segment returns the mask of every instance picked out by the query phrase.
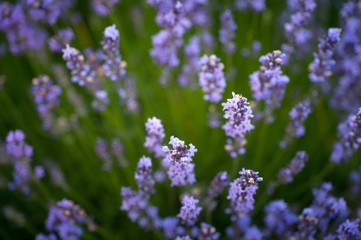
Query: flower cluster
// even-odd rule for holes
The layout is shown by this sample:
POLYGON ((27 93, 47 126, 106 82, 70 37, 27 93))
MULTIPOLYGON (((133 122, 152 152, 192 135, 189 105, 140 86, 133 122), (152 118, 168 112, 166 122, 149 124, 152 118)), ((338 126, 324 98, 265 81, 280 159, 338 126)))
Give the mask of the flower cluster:
POLYGON ((281 67, 284 63, 285 54, 280 51, 276 50, 263 56, 261 56, 259 60, 262 64, 259 70, 253 73, 249 76, 250 80, 251 91, 253 96, 257 102, 263 100, 265 101, 266 105, 264 113, 270 123, 274 120, 271 116, 272 110, 278 108, 282 99, 284 95, 286 85, 289 81, 289 79, 286 75, 282 75, 281 67))
POLYGON ((197 74, 199 67, 199 56, 201 44, 201 40, 200 36, 194 36, 189 39, 189 40, 188 44, 184 47, 184 52, 186 56, 187 62, 182 68, 182 72, 181 73, 178 77, 178 84, 181 86, 190 86, 193 88, 197 87, 196 86, 195 77, 197 74))
POLYGON ((192 196, 188 197, 190 196, 185 195, 182 200, 182 208, 181 206, 180 212, 177 216, 188 226, 193 226, 199 214, 202 209, 202 207, 198 207, 197 205, 199 201, 200 200, 196 199, 192 196))
POLYGON ((220 236, 220 235, 213 226, 206 223, 201 223, 200 235, 199 233, 198 238, 200 240, 218 240, 220 236))
POLYGON ((152 228, 161 228, 161 220, 158 214, 158 208, 155 207, 149 204, 149 195, 142 191, 134 191, 128 187, 122 187, 121 191, 121 195, 123 199, 121 209, 128 212, 128 216, 133 222, 137 222, 141 227, 149 229, 152 228))
POLYGON ((302 213, 299 217, 298 230, 296 239, 313 239, 314 236, 316 232, 316 228, 318 224, 319 220, 317 217, 316 213, 314 212, 312 208, 307 208, 303 209, 302 213))
POLYGON ((171 136, 169 144, 171 144, 173 149, 169 149, 167 146, 163 146, 163 151, 167 154, 163 160, 163 165, 167 170, 168 176, 171 181, 171 186, 180 186, 191 185, 196 181, 194 171, 194 164, 192 158, 197 151, 193 144, 189 144, 189 147, 182 141, 175 137, 171 136))
POLYGON ((306 152, 304 151, 298 151, 295 156, 288 165, 284 168, 280 169, 280 170, 277 177, 279 181, 280 181, 284 184, 289 183, 293 181, 293 177, 299 173, 300 172, 301 172, 305 165, 305 164, 308 160, 308 156, 306 152))
POLYGON ((92 0, 92 4, 91 2, 94 11, 100 16, 105 16, 109 15, 109 14, 115 6, 115 5, 119 3, 119 0, 92 0))
POLYGON ((226 136, 233 138, 235 140, 235 144, 231 145, 230 142, 226 145, 226 150, 230 153, 233 158, 238 154, 243 154, 246 152, 244 147, 246 143, 245 139, 245 135, 255 127, 251 124, 251 120, 253 117, 253 113, 251 108, 248 103, 246 98, 232 92, 233 99, 227 99, 227 103, 222 103, 224 114, 224 118, 229 120, 221 127, 225 130, 226 136))
POLYGON ((13 181, 8 183, 8 187, 11 191, 16 189, 21 190, 23 194, 27 195, 30 193, 31 189, 29 185, 30 182, 38 180, 44 176, 44 172, 43 167, 37 166, 32 169, 31 165, 33 152, 33 148, 25 142, 25 134, 20 130, 17 130, 9 132, 6 138, 6 153, 10 160, 10 164, 14 167, 14 172, 12 173, 13 181))
POLYGON ((347 211, 346 203, 343 198, 337 198, 331 195, 330 191, 332 190, 332 185, 329 183, 323 183, 319 189, 313 189, 314 200, 310 206, 318 220, 318 227, 323 234, 328 229, 330 221, 338 217, 342 217, 347 211))
POLYGON ((254 200, 253 196, 258 188, 258 183, 264 179, 259 177, 257 172, 251 170, 247 170, 243 168, 239 173, 241 176, 230 183, 229 193, 228 194, 227 199, 230 199, 231 211, 234 220, 243 216, 247 214, 253 210, 254 200))
POLYGON ((58 235, 60 240, 74 239, 75 240, 79 239, 83 234, 83 229, 80 225, 86 224, 86 225, 90 231, 95 230, 95 226, 92 220, 80 206, 69 200, 65 199, 61 201, 57 202, 56 206, 51 207, 49 211, 48 217, 45 223, 46 229, 50 232, 55 232, 47 236, 41 234, 37 235, 36 240, 43 239, 47 240, 57 239, 54 233, 58 235))
POLYGON ((138 188, 139 189, 144 192, 149 194, 154 193, 154 181, 152 177, 152 163, 150 158, 148 157, 143 156, 139 161, 135 175, 135 178, 137 182, 138 188))
POLYGON ((207 206, 208 210, 212 210, 216 207, 217 203, 215 200, 222 192, 224 188, 228 185, 229 179, 227 172, 223 171, 224 172, 219 172, 214 178, 211 183, 208 189, 208 195, 206 199, 205 198, 205 203, 207 206))
POLYGON ((69 45, 74 36, 74 33, 71 28, 66 28, 64 29, 60 29, 58 32, 58 34, 53 36, 54 37, 49 38, 48 43, 50 49, 54 52, 61 52, 62 48, 63 50, 68 43, 69 45))
POLYGON ((148 150, 150 153, 154 153, 156 157, 160 157, 164 156, 164 153, 162 149, 162 145, 161 145, 165 136, 164 129, 164 128, 160 120, 155 117, 151 118, 148 118, 147 122, 145 124, 145 128, 148 135, 146 137, 144 145, 148 150))
POLYGON ((43 122, 43 127, 48 130, 52 128, 54 124, 54 121, 56 121, 54 112, 53 111, 54 108, 60 104, 59 96, 62 91, 60 86, 53 84, 53 82, 48 76, 44 75, 37 76, 39 77, 33 79, 32 84, 32 93, 34 97, 35 101, 37 105, 37 110, 43 122))
POLYGON ((281 140, 280 145, 283 149, 284 148, 292 141, 292 138, 298 138, 304 135, 305 133, 305 128, 303 125, 308 116, 311 112, 311 103, 309 99, 305 99, 305 100, 300 102, 294 107, 292 109, 289 113, 291 120, 287 126, 286 129, 286 135, 282 141, 281 140))
POLYGON ((27 18, 25 10, 21 4, 13 5, 7 2, 2 2, 0 6, 0 28, 6 35, 9 46, 10 51, 14 54, 22 54, 30 50, 39 50, 42 48, 47 37, 47 33, 44 29, 40 28, 33 23, 27 18))
POLYGON ((103 68, 105 76, 113 81, 117 81, 121 79, 125 75, 126 71, 125 72, 126 63, 127 62, 123 61, 119 52, 119 31, 117 30, 115 24, 106 28, 104 32, 104 39, 101 43, 104 51, 104 61, 103 68))
POLYGON ((309 77, 312 82, 325 82, 332 74, 331 68, 335 65, 335 61, 332 58, 334 50, 337 44, 340 40, 341 29, 337 28, 329 28, 327 36, 319 40, 318 52, 314 54, 314 60, 309 66, 309 70, 310 72, 309 77))
POLYGON ((311 39, 312 35, 311 31, 306 28, 309 24, 311 19, 311 15, 316 7, 316 4, 314 0, 289 0, 288 3, 291 10, 295 11, 295 13, 291 15, 291 21, 284 24, 285 34, 287 39, 289 43, 283 46, 283 50, 289 49, 293 49, 293 46, 300 50, 304 51, 304 48, 307 48, 307 42, 311 39))
POLYGON ((230 54, 234 53, 235 49, 235 44, 233 41, 235 37, 235 31, 237 28, 237 26, 234 21, 233 18, 232 14, 230 10, 226 10, 221 16, 220 20, 221 22, 221 27, 219 31, 219 39, 223 46, 225 53, 230 54))
POLYGON ((266 211, 265 222, 266 228, 269 234, 275 234, 279 238, 285 239, 289 239, 292 233, 293 227, 298 220, 297 216, 290 211, 287 204, 282 200, 276 200, 269 203, 265 206, 265 213, 266 211))
POLYGON ((336 78, 338 82, 334 89, 333 97, 330 99, 332 105, 347 113, 355 112, 361 105, 361 96, 358 91, 361 87, 361 81, 359 81, 361 74, 360 68, 361 64, 361 40, 360 42, 361 35, 359 28, 361 21, 361 9, 359 1, 348 1, 343 4, 343 7, 340 12, 341 17, 342 37, 339 44, 338 44, 335 58, 337 62, 335 66, 336 72, 338 74, 338 78, 336 78))
POLYGON ((161 26, 165 28, 152 37, 152 41, 153 49, 151 49, 150 54, 158 64, 171 68, 175 67, 179 65, 178 52, 177 54, 178 49, 183 43, 183 36, 186 30, 190 28, 191 24, 186 15, 183 3, 180 1, 147 1, 152 5, 157 8, 158 14, 156 18, 156 22, 161 26))
POLYGON ((355 115, 350 115, 346 121, 342 123, 338 126, 338 141, 334 145, 332 154, 330 160, 336 163, 340 163, 342 160, 347 161, 358 148, 361 142, 361 107, 355 115))
POLYGON ((70 7, 71 8, 74 4, 74 0, 54 0, 50 1, 44 0, 27 0, 26 3, 25 8, 30 16, 34 21, 40 21, 50 25, 54 25, 59 17, 64 17, 61 15, 67 12, 68 12, 70 7))
POLYGON ((92 106, 99 111, 103 111, 109 103, 108 92, 103 86, 102 82, 106 79, 110 79, 113 83, 123 101, 129 111, 137 111, 137 103, 135 99, 134 84, 130 79, 128 80, 120 81, 127 71, 125 71, 126 63, 122 59, 118 49, 119 45, 119 33, 114 24, 106 28, 104 32, 104 40, 101 42, 103 51, 99 50, 95 52, 88 48, 83 55, 76 49, 66 45, 66 48, 62 50, 63 52, 63 58, 67 63, 67 68, 71 70, 71 80, 82 86, 86 86, 90 93, 94 95, 92 106))
POLYGON ((204 93, 204 100, 209 101, 214 103, 218 103, 222 98, 223 93, 226 86, 226 82, 223 71, 224 67, 223 63, 219 62, 221 60, 214 55, 209 56, 205 55, 199 59, 201 70, 199 73, 199 85, 201 86, 204 93))
POLYGON ((240 10, 244 11, 250 9, 248 10, 252 10, 256 12, 262 12, 265 8, 265 0, 237 0, 236 3, 236 7, 240 10))

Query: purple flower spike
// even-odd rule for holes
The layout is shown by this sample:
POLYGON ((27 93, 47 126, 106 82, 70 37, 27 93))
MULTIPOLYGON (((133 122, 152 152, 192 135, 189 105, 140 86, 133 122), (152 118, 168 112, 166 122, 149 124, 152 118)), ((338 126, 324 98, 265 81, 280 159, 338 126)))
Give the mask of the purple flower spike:
POLYGON ((110 78, 113 82, 121 79, 125 75, 126 71, 125 72, 126 63, 127 62, 123 61, 119 52, 119 31, 117 30, 115 24, 106 28, 104 32, 104 39, 101 44, 102 44, 103 48, 105 54, 104 59, 103 69, 106 77, 110 78))
POLYGON ((282 75, 281 66, 284 65, 285 54, 280 51, 276 50, 263 56, 261 56, 259 60, 262 64, 259 71, 253 73, 249 76, 250 80, 250 84, 253 97, 258 101, 264 100, 266 105, 263 115, 266 117, 268 122, 272 122, 273 118, 271 114, 273 110, 279 107, 284 95, 286 85, 289 81, 289 79, 286 75, 282 75))
POLYGON ((114 10, 115 5, 119 3, 119 0, 92 0, 92 4, 91 2, 94 11, 100 16, 104 17, 108 15, 112 10, 113 8, 114 10))
POLYGON ((49 37, 48 44, 50 48, 53 52, 61 52, 62 49, 65 48, 66 44, 70 44, 70 43, 74 36, 74 34, 71 28, 68 28, 64 29, 60 29, 57 35, 54 36, 50 38, 49 37))
POLYGON ((232 14, 230 10, 226 10, 221 16, 220 21, 221 19, 221 28, 219 31, 219 37, 220 41, 223 45, 223 47, 224 51, 228 54, 230 54, 234 53, 235 49, 235 44, 233 41, 235 38, 235 30, 237 29, 237 25, 234 22, 232 14))
POLYGON ((199 233, 198 238, 198 240, 218 240, 220 236, 220 235, 213 226, 206 223, 201 223, 200 235, 199 233))
POLYGON ((350 115, 346 121, 338 125, 338 141, 334 145, 332 154, 330 160, 338 164, 342 161, 347 161, 359 147, 361 140, 361 107, 355 115, 350 115))
POLYGON ((236 5, 237 8, 242 11, 251 10, 257 12, 262 12, 265 8, 265 0, 237 0, 236 5))
POLYGON ((144 144, 144 146, 149 149, 147 150, 151 153, 154 153, 156 157, 160 157, 164 156, 164 153, 162 149, 162 145, 161 145, 165 136, 164 129, 164 128, 160 120, 155 117, 151 118, 148 118, 147 122, 145 124, 145 128, 147 132, 146 140, 144 144))
POLYGON ((314 60, 309 66, 309 70, 310 72, 309 77, 312 82, 325 82, 332 74, 331 68, 335 65, 335 61, 332 58, 334 50, 337 44, 340 40, 341 29, 337 28, 329 28, 327 36, 322 39, 319 39, 318 52, 314 54, 314 60))
POLYGON ((57 85, 53 84, 53 81, 49 77, 45 75, 41 75, 33 79, 32 84, 32 93, 34 97, 35 102, 37 106, 37 110, 42 121, 43 121, 43 125, 44 129, 49 130, 56 124, 57 119, 55 113, 53 112, 54 108, 60 104, 59 96, 63 90, 57 85))
POLYGON ((54 206, 50 208, 48 216, 45 223, 47 230, 56 232, 60 237, 60 239, 71 239, 78 240, 83 234, 83 229, 78 225, 85 223, 88 227, 89 230, 94 230, 95 226, 91 219, 80 206, 73 203, 73 202, 66 199, 62 199, 64 200, 60 201, 54 206))
POLYGON ((209 101, 214 103, 218 103, 222 98, 223 93, 226 86, 226 83, 223 72, 224 66, 220 61, 221 60, 214 55, 209 56, 205 55, 200 58, 200 62, 201 70, 199 74, 199 84, 202 88, 204 93, 204 100, 209 101))
POLYGON ((307 99, 297 104, 289 113, 289 115, 291 119, 290 123, 287 125, 286 130, 286 135, 282 141, 281 140, 280 145, 283 149, 284 148, 292 141, 292 138, 299 138, 304 135, 305 131, 305 127, 303 125, 308 116, 311 112, 311 103, 309 99, 307 99))
POLYGON ((291 15, 291 21, 284 24, 285 34, 289 44, 285 44, 282 49, 289 54, 293 51, 294 47, 301 52, 308 48, 308 43, 312 36, 312 32, 307 28, 309 24, 311 19, 311 15, 314 10, 316 5, 314 0, 288 0, 289 8, 295 11, 295 13, 291 15))
POLYGON ((220 172, 215 176, 210 185, 208 189, 208 195, 205 199, 205 204, 207 207, 209 211, 213 211, 217 204, 217 201, 215 200, 222 192, 224 188, 228 185, 229 179, 227 172, 223 171, 225 172, 220 172))
POLYGON ((251 124, 251 120, 254 116, 251 108, 248 103, 246 98, 232 92, 233 99, 227 99, 227 103, 222 103, 224 114, 224 118, 229 120, 221 127, 225 130, 226 136, 233 138, 234 142, 232 145, 231 140, 228 141, 226 147, 225 145, 226 150, 230 153, 232 157, 236 157, 238 153, 239 154, 245 154, 245 149, 244 147, 246 143, 245 135, 255 127, 251 124))
POLYGON ((177 216, 188 226, 193 226, 202 208, 197 206, 199 200, 194 198, 193 196, 188 197, 190 196, 185 195, 182 200, 182 206, 180 210, 180 212, 177 216))
POLYGON ((263 181, 263 178, 259 177, 257 172, 251 170, 247 170, 243 168, 239 173, 241 177, 236 179, 230 183, 229 193, 226 199, 230 199, 231 210, 233 221, 243 216, 248 214, 249 212, 253 210, 254 200, 253 196, 258 188, 258 182, 263 181))
POLYGON ((281 169, 278 174, 277 178, 284 184, 289 183, 293 181, 293 177, 300 172, 301 172, 305 165, 305 164, 308 160, 308 156, 306 152, 304 151, 298 151, 295 156, 290 163, 286 167, 281 169))
POLYGON ((290 212, 286 203, 282 200, 278 200, 268 203, 265 207, 266 216, 265 218, 265 222, 267 229, 270 233, 275 233, 278 238, 287 239, 291 236, 294 224, 297 223, 298 219, 296 215, 290 212))
POLYGON ((148 194, 150 194, 154 193, 154 181, 152 177, 152 163, 150 158, 148 157, 143 156, 139 161, 138 163, 137 170, 135 174, 135 178, 137 182, 138 188, 142 191, 148 194))
POLYGON ((361 239, 361 221, 358 217, 356 220, 352 221, 351 222, 348 218, 344 223, 343 222, 337 230, 336 238, 334 238, 334 240, 343 239, 348 239, 352 240, 357 239, 361 239))
POLYGON ((170 139, 169 145, 170 143, 174 149, 170 150, 167 146, 163 146, 163 150, 166 155, 163 161, 163 166, 167 169, 168 176, 171 181, 171 186, 184 186, 193 184, 196 181, 194 171, 194 166, 195 166, 192 162, 192 158, 197 151, 193 144, 189 144, 189 148, 184 142, 173 136, 170 139))

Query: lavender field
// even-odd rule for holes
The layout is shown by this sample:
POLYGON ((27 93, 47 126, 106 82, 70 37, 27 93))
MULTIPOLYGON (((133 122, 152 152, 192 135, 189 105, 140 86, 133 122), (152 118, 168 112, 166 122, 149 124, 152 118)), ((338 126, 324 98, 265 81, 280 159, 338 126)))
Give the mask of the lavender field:
POLYGON ((14 0, 0 1, 0 240, 59 240, 134 239, 215 240, 219 239, 244 240, 276 239, 295 240, 361 240, 361 87, 361 0, 14 0))

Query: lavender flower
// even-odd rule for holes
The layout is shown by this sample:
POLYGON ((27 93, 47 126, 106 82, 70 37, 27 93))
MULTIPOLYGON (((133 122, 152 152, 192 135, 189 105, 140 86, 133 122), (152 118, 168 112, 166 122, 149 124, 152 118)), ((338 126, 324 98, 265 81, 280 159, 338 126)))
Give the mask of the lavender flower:
POLYGON ((176 240, 191 240, 191 238, 187 235, 185 236, 177 236, 176 240))
POLYGON ((238 154, 245 154, 245 149, 244 147, 246 143, 245 139, 245 135, 255 127, 251 123, 251 118, 253 118, 252 110, 248 103, 246 98, 232 92, 233 99, 227 99, 227 103, 222 103, 224 114, 224 118, 229 120, 221 127, 225 130, 226 135, 234 139, 235 143, 231 146, 231 140, 227 141, 226 150, 230 153, 233 158, 238 154))
POLYGON ((217 203, 215 200, 222 192, 224 188, 228 185, 229 179, 227 172, 223 171, 225 172, 220 172, 215 176, 210 185, 208 189, 208 195, 206 199, 205 200, 206 205, 207 205, 209 211, 211 211, 215 208, 217 203))
POLYGON ((306 152, 304 151, 298 151, 295 156, 291 161, 286 167, 281 169, 278 174, 277 178, 284 184, 289 183, 293 181, 293 176, 294 176, 300 172, 301 172, 305 165, 305 164, 308 160, 308 156, 306 152))
POLYGON ((286 50, 288 49, 292 51, 294 45, 299 50, 305 51, 303 50, 307 47, 307 42, 311 39, 312 35, 311 31, 306 28, 309 24, 311 19, 312 12, 315 10, 316 4, 314 0, 289 0, 288 3, 290 8, 297 12, 291 15, 291 21, 284 24, 285 34, 287 39, 289 43, 283 46, 283 50, 289 53, 291 52, 286 50))
MULTIPOLYGON (((189 39, 189 40, 188 44, 184 47, 184 52, 186 56, 187 62, 182 68, 182 73, 179 75, 178 80, 179 85, 184 86, 190 86, 194 89, 196 85, 195 81, 195 77, 197 74, 199 67, 199 55, 201 48, 200 43, 201 45, 201 40, 199 36, 194 36, 189 39)), ((194 2, 192 1, 187 1, 190 2, 194 2)))
POLYGON ((262 12, 265 8, 265 0, 237 0, 236 5, 237 8, 242 11, 251 10, 257 12, 262 12))
POLYGON ((6 2, 5 2, 0 5, 0 30, 4 31, 6 35, 9 45, 10 51, 14 54, 22 54, 29 50, 34 50, 38 51, 42 48, 47 37, 47 33, 42 29, 32 24, 26 19, 26 15, 22 8, 21 4, 15 5, 15 6, 6 2))
POLYGON ((61 52, 62 49, 65 48, 66 44, 70 44, 70 43, 74 36, 74 34, 71 28, 68 28, 64 29, 60 29, 57 35, 54 36, 50 38, 49 37, 48 44, 50 48, 53 52, 61 52))
POLYGON ((347 161, 358 148, 361 142, 361 107, 355 115, 350 115, 346 121, 342 123, 338 126, 338 141, 334 145, 332 154, 330 160, 338 164, 342 161, 347 161))
POLYGON ((257 226, 252 226, 248 228, 247 229, 243 238, 243 239, 248 240, 261 240, 263 235, 262 233, 257 226))
POLYGON ((160 157, 164 156, 164 153, 161 145, 165 136, 164 129, 164 128, 160 120, 155 117, 151 118, 148 118, 147 122, 145 123, 145 127, 148 135, 146 136, 146 140, 144 144, 144 146, 148 148, 149 153, 154 153, 156 157, 160 157))
POLYGON ((103 17, 109 15, 110 11, 111 12, 113 8, 114 10, 115 5, 119 3, 119 0, 92 0, 92 5, 93 9, 98 15, 103 17))
POLYGON ((264 115, 267 117, 268 122, 272 122, 274 120, 271 116, 272 111, 280 106, 281 101, 284 95, 286 85, 289 81, 288 77, 282 74, 281 67, 284 63, 285 54, 280 51, 276 50, 263 56, 261 56, 259 60, 262 64, 259 71, 253 73, 249 76, 250 80, 250 84, 253 97, 258 101, 264 100, 266 104, 265 111, 264 115))
POLYGON ((308 116, 311 112, 311 103, 309 99, 305 99, 304 101, 298 103, 289 113, 291 120, 287 126, 286 129, 287 134, 286 135, 282 141, 281 140, 280 145, 283 149, 284 148, 290 143, 293 137, 298 138, 304 135, 305 131, 305 127, 303 125, 308 116))
POLYGON ((341 29, 335 28, 329 28, 327 36, 322 39, 319 39, 318 53, 314 53, 314 60, 309 66, 309 70, 310 72, 309 77, 312 82, 325 82, 332 74, 331 67, 336 64, 332 58, 333 52, 337 44, 340 40, 341 29))
POLYGON ((109 153, 108 150, 107 144, 104 139, 100 138, 98 138, 96 139, 95 150, 99 158, 103 161, 102 168, 105 171, 109 171, 112 167, 113 163, 109 153))
POLYGON ((220 41, 223 45, 223 47, 224 51, 228 54, 230 54, 234 53, 235 49, 235 44, 233 41, 235 37, 235 33, 234 33, 237 28, 237 26, 234 22, 232 14, 230 10, 226 10, 221 16, 220 21, 221 19, 221 28, 219 31, 219 37, 220 41))
POLYGON ((229 193, 227 197, 231 201, 230 206, 231 204, 231 212, 233 215, 233 221, 249 213, 253 208, 254 200, 253 196, 258 188, 258 183, 264 179, 259 177, 257 172, 251 170, 247 170, 243 168, 239 173, 241 177, 236 179, 230 183, 229 193))
POLYGON ((119 139, 112 139, 111 144, 111 152, 113 155, 118 161, 118 162, 121 167, 125 167, 128 165, 128 161, 125 159, 124 154, 124 147, 122 143, 119 139))
POLYGON ((360 65, 361 67, 361 44, 360 39, 361 35, 359 29, 361 22, 361 10, 359 1, 348 1, 343 4, 343 7, 340 12, 341 18, 342 33, 342 38, 337 47, 336 56, 337 64, 335 67, 338 77, 338 81, 337 85, 334 89, 333 97, 330 99, 332 105, 347 113, 355 112, 361 105, 361 96, 358 91, 361 87, 361 83, 359 80, 361 76, 360 65))
POLYGON ((91 231, 95 229, 95 227, 91 219, 80 206, 75 204, 71 201, 66 199, 62 199, 64 200, 60 201, 54 206, 50 208, 48 217, 45 223, 47 230, 56 232, 59 236, 61 240, 72 239, 76 240, 80 238, 83 234, 83 229, 79 225, 85 223, 91 231))
POLYGON ((184 142, 173 136, 171 136, 169 144, 172 144, 173 150, 169 149, 167 146, 163 146, 163 151, 167 154, 163 160, 163 165, 167 170, 168 176, 171 181, 171 186, 184 186, 189 184, 193 184, 195 182, 194 165, 192 162, 192 158, 197 151, 193 144, 189 144, 189 149, 184 143, 184 142))
POLYGON ((337 230, 336 238, 334 239, 351 239, 349 240, 360 239, 361 237, 361 221, 358 217, 356 220, 352 221, 348 220, 348 219, 342 224, 340 226, 337 230))
POLYGON ((150 54, 158 64, 172 68, 178 66, 179 62, 178 56, 177 52, 179 47, 184 43, 182 37, 185 32, 191 25, 190 21, 186 18, 183 4, 179 1, 160 2, 158 1, 147 1, 158 9, 158 14, 156 18, 157 24, 165 28, 155 35, 152 38, 153 49, 151 49, 150 54))
POLYGON ((350 181, 350 192, 351 192, 350 196, 354 198, 357 197, 360 192, 361 188, 361 166, 356 170, 354 170, 350 171, 349 177, 350 181))
POLYGON ((329 183, 323 183, 319 189, 313 189, 314 200, 311 205, 311 207, 315 215, 318 219, 318 226, 321 230, 322 233, 325 233, 329 225, 329 222, 339 216, 342 216, 347 210, 346 203, 343 198, 337 198, 331 195, 330 192, 332 189, 332 185, 329 183))
POLYGON ((62 91, 60 86, 53 84, 53 81, 46 75, 41 75, 33 79, 32 84, 32 93, 34 96, 35 102, 37 105, 37 110, 42 121, 43 121, 43 125, 44 129, 48 130, 52 128, 56 123, 57 119, 54 112, 53 113, 54 108, 60 104, 59 96, 62 91))
POLYGON ((184 229, 179 223, 179 219, 175 217, 167 217, 163 219, 163 221, 162 226, 165 237, 169 239, 174 239, 177 235, 181 235, 184 234, 184 229))
POLYGON ((220 235, 213 226, 206 223, 201 223, 201 227, 200 232, 198 236, 198 240, 218 240, 220 236, 220 235))
POLYGON ((269 203, 265 206, 266 215, 264 220, 269 233, 275 233, 278 238, 287 239, 290 237, 294 224, 299 220, 296 215, 291 212, 288 208, 287 204, 282 200, 276 200, 269 203))
POLYGON ((58 240, 58 239, 55 234, 52 233, 48 235, 45 235, 41 233, 37 235, 35 239, 36 240, 58 240))
POLYGON ((135 178, 137 182, 138 188, 146 193, 150 194, 154 193, 154 181, 152 178, 152 163, 150 158, 143 156, 139 161, 138 163, 137 170, 135 174, 135 178))
POLYGON ((201 57, 199 62, 201 66, 201 71, 199 74, 199 84, 202 88, 204 93, 204 100, 209 101, 214 103, 218 103, 222 99, 222 95, 226 86, 226 83, 223 72, 224 66, 220 61, 221 60, 214 55, 209 56, 205 55, 201 57))
POLYGON ((50 1, 42 0, 27 0, 26 3, 26 8, 31 18, 36 21, 41 21, 50 25, 54 25, 59 17, 64 16, 74 4, 75 0, 54 0, 50 1))
POLYGON ((16 130, 14 131, 10 131, 7 136, 6 139, 6 150, 8 155, 13 156, 18 159, 23 158, 31 158, 33 153, 33 148, 25 142, 24 143, 25 138, 25 134, 20 130, 16 130))
POLYGON ((102 43, 103 49, 105 54, 104 59, 105 63, 103 65, 103 69, 106 77, 110 78, 113 82, 120 79, 124 76, 126 71, 125 72, 126 62, 122 60, 121 56, 119 53, 119 32, 114 25, 111 26, 107 27, 104 32, 104 39, 102 43))
POLYGON ((86 83, 89 84, 94 82, 96 73, 95 71, 91 69, 90 65, 86 64, 84 61, 84 56, 76 49, 71 47, 67 44, 65 49, 62 50, 63 54, 63 59, 68 62, 67 63, 67 68, 71 70, 72 77, 71 78, 72 81, 77 83, 82 86, 86 84, 86 83))
POLYGON ((299 217, 299 221, 298 228, 299 231, 297 235, 299 237, 295 239, 304 239, 311 240, 316 232, 316 228, 318 224, 319 221, 315 213, 312 208, 305 208, 302 213, 299 217))
POLYGON ((188 226, 192 226, 194 225, 197 218, 197 217, 202 209, 202 207, 198 207, 197 205, 199 201, 200 200, 196 199, 192 196, 188 197, 190 196, 185 195, 182 200, 182 208, 181 206, 180 213, 176 216, 178 217, 188 226))

